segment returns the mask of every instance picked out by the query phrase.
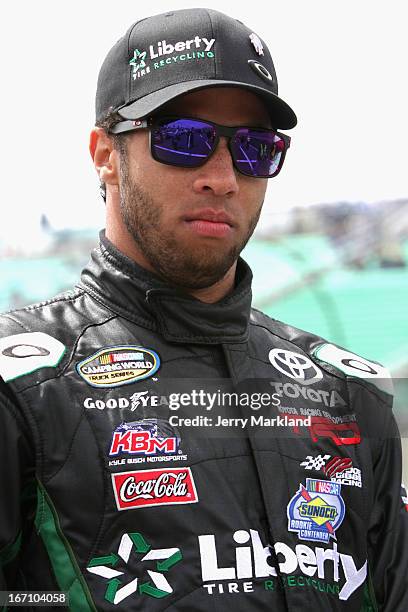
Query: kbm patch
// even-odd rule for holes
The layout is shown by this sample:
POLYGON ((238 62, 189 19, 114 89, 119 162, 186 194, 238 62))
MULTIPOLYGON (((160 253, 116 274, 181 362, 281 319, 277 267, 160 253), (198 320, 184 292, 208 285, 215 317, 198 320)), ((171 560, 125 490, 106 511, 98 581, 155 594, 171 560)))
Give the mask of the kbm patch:
POLYGON ((128 422, 123 422, 114 430, 109 452, 110 457, 124 454, 148 456, 155 455, 169 455, 177 453, 179 449, 180 440, 168 422, 161 419, 153 418, 126 423, 128 422))
POLYGON ((328 542, 331 536, 335 539, 335 531, 342 523, 345 513, 345 505, 341 495, 341 484, 324 480, 306 479, 306 488, 301 483, 299 490, 290 501, 287 508, 288 526, 289 531, 297 533, 301 540, 328 542))
POLYGON ((90 385, 96 387, 114 387, 132 383, 138 380, 146 379, 154 374, 160 368, 160 359, 158 354, 153 350, 138 346, 119 346, 104 348, 93 354, 77 364, 76 369, 79 375, 90 385))

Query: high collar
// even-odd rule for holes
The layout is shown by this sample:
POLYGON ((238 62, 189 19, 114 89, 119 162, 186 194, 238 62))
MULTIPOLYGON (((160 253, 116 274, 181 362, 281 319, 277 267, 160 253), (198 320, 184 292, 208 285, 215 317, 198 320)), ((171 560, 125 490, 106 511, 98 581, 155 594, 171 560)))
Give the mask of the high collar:
POLYGON ((222 300, 212 304, 205 303, 170 286, 123 254, 107 239, 103 229, 100 234, 100 246, 92 251, 91 260, 82 272, 80 285, 97 299, 114 312, 160 334, 168 341, 182 343, 210 344, 243 342, 247 340, 252 295, 251 290, 252 273, 248 265, 239 257, 237 264, 235 289, 222 300))

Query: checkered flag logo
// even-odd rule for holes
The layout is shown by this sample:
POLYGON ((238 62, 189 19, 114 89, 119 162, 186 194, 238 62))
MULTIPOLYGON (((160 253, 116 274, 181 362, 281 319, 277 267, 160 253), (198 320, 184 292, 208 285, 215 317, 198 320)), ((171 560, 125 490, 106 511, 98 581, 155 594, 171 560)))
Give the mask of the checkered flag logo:
POLYGON ((318 455, 315 457, 311 456, 307 456, 305 461, 304 461, 299 465, 305 468, 303 469, 310 470, 315 470, 317 471, 322 470, 330 456, 331 455, 318 455))

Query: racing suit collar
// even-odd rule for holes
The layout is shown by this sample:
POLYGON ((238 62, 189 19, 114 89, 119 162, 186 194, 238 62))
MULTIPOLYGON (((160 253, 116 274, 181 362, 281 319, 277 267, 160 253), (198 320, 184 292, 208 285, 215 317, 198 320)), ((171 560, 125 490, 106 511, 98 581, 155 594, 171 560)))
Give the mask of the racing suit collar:
POLYGON ((238 258, 235 289, 227 296, 214 304, 204 303, 170 286, 123 254, 106 238, 104 229, 100 233, 100 246, 92 252, 91 259, 83 271, 80 286, 114 312, 157 332, 169 341, 181 343, 211 344, 245 342, 248 338, 252 294, 251 290, 252 272, 244 260, 238 258))

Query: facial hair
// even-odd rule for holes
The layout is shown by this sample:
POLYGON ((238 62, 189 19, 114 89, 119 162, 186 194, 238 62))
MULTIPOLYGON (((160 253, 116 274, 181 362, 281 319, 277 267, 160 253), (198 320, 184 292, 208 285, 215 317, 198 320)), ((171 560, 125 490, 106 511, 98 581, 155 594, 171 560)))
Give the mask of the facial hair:
POLYGON ((166 228, 162 212, 167 202, 157 202, 139 185, 134 182, 130 175, 126 152, 122 150, 120 156, 120 209, 122 219, 128 231, 141 251, 152 267, 156 274, 169 284, 184 289, 201 289, 209 287, 221 280, 235 262, 253 233, 259 218, 262 206, 249 221, 246 233, 238 243, 230 247, 227 252, 211 247, 204 249, 191 249, 187 251, 175 238, 172 232, 166 228))

